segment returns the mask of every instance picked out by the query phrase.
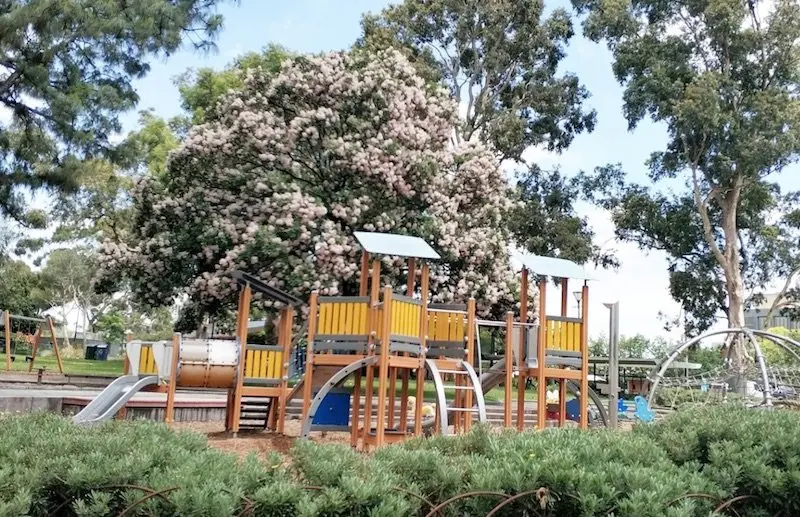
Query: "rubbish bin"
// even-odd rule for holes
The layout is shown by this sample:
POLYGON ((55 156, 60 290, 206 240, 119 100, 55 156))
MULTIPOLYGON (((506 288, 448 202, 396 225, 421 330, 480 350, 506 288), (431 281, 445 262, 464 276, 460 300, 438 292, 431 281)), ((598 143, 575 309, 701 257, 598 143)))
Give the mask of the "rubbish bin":
POLYGON ((105 361, 108 359, 109 347, 107 344, 102 344, 96 346, 95 360, 101 361, 105 361))
POLYGON ((88 360, 95 360, 96 358, 97 349, 97 345, 86 344, 85 347, 85 359, 88 360))

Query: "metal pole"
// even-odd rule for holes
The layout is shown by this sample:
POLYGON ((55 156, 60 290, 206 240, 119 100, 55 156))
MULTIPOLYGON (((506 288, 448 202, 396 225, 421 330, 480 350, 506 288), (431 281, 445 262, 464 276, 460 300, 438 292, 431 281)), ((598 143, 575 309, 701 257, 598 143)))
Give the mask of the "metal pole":
POLYGON ((609 354, 608 373, 609 395, 609 426, 613 429, 617 428, 618 422, 618 409, 619 377, 619 301, 616 302, 603 304, 610 310, 609 319, 609 354))

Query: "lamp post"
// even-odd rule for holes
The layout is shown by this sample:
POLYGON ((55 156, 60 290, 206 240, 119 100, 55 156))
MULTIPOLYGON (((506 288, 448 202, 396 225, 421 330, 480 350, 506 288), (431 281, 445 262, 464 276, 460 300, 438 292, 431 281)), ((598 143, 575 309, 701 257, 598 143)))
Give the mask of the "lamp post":
POLYGON ((579 315, 581 310, 582 295, 582 291, 578 290, 580 291, 574 291, 573 294, 577 302, 577 307, 579 315))

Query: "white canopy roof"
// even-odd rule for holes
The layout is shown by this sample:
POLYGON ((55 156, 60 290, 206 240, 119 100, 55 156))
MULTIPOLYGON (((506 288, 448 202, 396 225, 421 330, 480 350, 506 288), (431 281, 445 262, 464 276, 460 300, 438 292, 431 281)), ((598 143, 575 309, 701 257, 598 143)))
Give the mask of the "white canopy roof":
POLYGON ((555 278, 562 278, 582 280, 597 280, 580 265, 574 262, 564 259, 524 254, 518 254, 516 258, 521 262, 523 266, 536 275, 547 276, 555 278))
POLYGON ((373 232, 354 232, 355 237, 364 250, 371 254, 375 254, 404 257, 437 260, 440 256, 427 242, 418 237, 394 234, 373 232))

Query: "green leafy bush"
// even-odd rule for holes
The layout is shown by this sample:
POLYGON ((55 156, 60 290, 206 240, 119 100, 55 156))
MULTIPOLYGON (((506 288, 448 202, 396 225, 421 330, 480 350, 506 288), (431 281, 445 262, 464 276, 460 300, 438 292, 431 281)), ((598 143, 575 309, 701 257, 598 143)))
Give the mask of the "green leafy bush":
POLYGON ((127 515, 235 516, 412 516, 428 514, 432 507, 450 501, 438 516, 484 515, 513 495, 496 516, 708 516, 723 502, 736 498, 728 515, 785 516, 800 514, 800 504, 795 500, 800 488, 800 413, 752 410, 736 407, 698 407, 682 410, 656 424, 639 426, 632 432, 561 430, 518 433, 479 426, 465 436, 420 438, 364 455, 345 447, 298 442, 288 462, 275 455, 261 460, 252 455, 243 460, 209 448, 203 435, 173 432, 159 423, 114 422, 91 428, 80 428, 55 415, 39 414, 0 417, 0 515, 63 515, 72 516, 127 515))
POLYGON ((800 440, 800 418, 795 412, 761 410, 727 405, 724 410, 707 407, 694 407, 678 412, 658 425, 637 428, 635 434, 653 441, 680 467, 693 470, 712 480, 726 493, 728 498, 744 497, 735 507, 741 515, 756 516, 800 515, 800 440))

